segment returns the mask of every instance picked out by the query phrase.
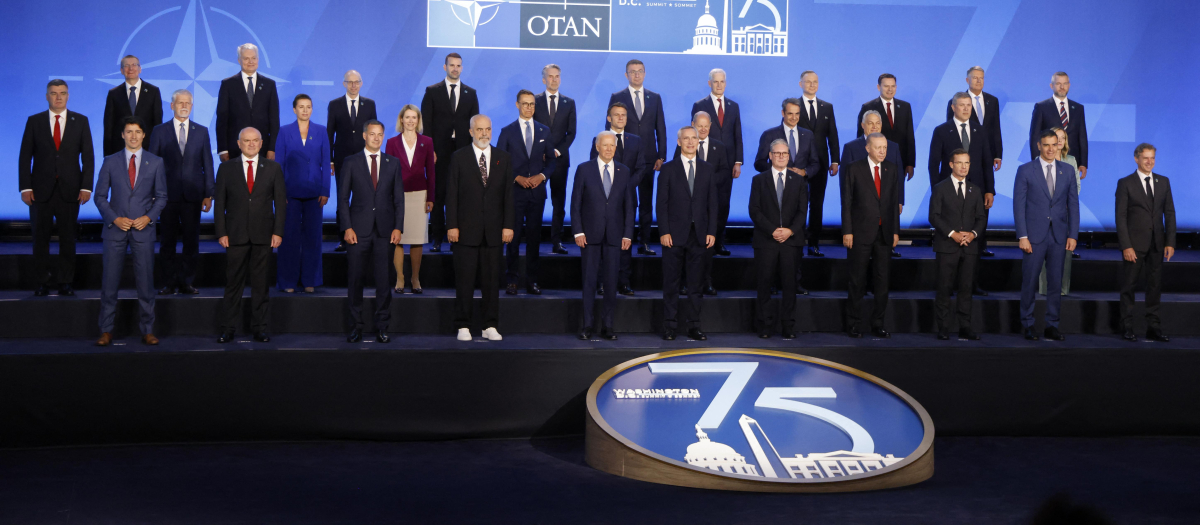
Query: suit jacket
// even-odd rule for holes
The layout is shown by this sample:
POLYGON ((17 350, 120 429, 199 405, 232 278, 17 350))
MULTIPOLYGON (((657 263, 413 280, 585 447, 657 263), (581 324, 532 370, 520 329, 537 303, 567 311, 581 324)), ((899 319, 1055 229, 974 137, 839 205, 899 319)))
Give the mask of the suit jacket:
MULTIPOLYGON (((865 137, 858 137, 844 145, 841 156, 842 165, 847 166, 855 162, 869 158, 866 149, 866 141, 865 137)), ((896 166, 901 166, 901 161, 899 151, 899 146, 895 143, 889 140, 885 161, 890 162, 896 166)), ((898 191, 898 200, 899 204, 904 204, 905 200, 905 188, 903 183, 900 183, 898 191)), ((847 178, 842 176, 840 185, 844 192, 844 184, 847 178)))
POLYGON ((783 208, 780 208, 777 198, 775 177, 771 169, 754 176, 751 182, 751 192, 749 202, 749 213, 753 226, 752 246, 757 249, 767 249, 780 245, 772 236, 776 228, 789 228, 794 234, 781 244, 797 248, 804 246, 805 240, 805 224, 808 208, 808 190, 803 178, 786 171, 783 198, 783 208))
POLYGON ((438 158, 449 158, 452 153, 471 144, 471 138, 469 134, 469 122, 471 117, 479 113, 479 105, 476 91, 462 82, 458 82, 457 95, 457 105, 452 108, 445 79, 426 88, 421 104, 422 119, 424 126, 424 134, 432 138, 438 158))
POLYGON ((405 199, 400 160, 381 151, 378 160, 378 185, 373 186, 368 157, 364 151, 344 159, 342 176, 339 182, 337 216, 340 230, 354 229, 357 236, 366 237, 374 234, 380 237, 389 237, 393 230, 403 230, 405 199))
POLYGON ((549 152, 553 158, 553 150, 557 149, 560 155, 556 160, 569 167, 569 150, 576 136, 576 107, 574 99, 563 95, 560 90, 557 94, 557 104, 554 121, 550 120, 549 116, 548 99, 544 91, 534 96, 536 105, 533 120, 545 125, 550 128, 550 139, 554 148, 549 152))
POLYGON ((274 152, 279 128, 279 102, 275 81, 260 72, 256 73, 254 103, 252 108, 246 96, 246 87, 240 71, 234 75, 223 80, 220 85, 217 102, 216 123, 217 146, 218 152, 227 152, 232 159, 241 153, 237 143, 239 132, 246 127, 253 127, 261 133, 263 142, 261 153, 274 152))
POLYGON ((430 203, 434 202, 436 178, 432 138, 418 134, 416 145, 413 149, 413 158, 409 159, 403 144, 404 137, 402 134, 387 140, 384 152, 400 160, 403 184, 406 192, 426 191, 426 201, 430 203))
POLYGON ((481 246, 486 238, 488 246, 496 247, 502 245, 502 229, 513 229, 514 219, 514 206, 511 161, 507 153, 494 147, 490 148, 489 169, 489 183, 484 187, 473 147, 469 146, 453 153, 446 182, 446 213, 447 229, 459 229, 459 243, 468 246, 481 246))
POLYGON ((969 254, 976 254, 979 250, 979 243, 974 240, 964 248, 949 237, 951 232, 975 232, 977 235, 986 228, 986 213, 981 188, 967 179, 964 185, 965 198, 958 197, 956 181, 951 177, 944 180, 933 187, 929 205, 928 220, 934 228, 933 251, 940 253, 957 253, 962 250, 969 254))
POLYGON ((731 169, 734 164, 743 162, 743 149, 742 128, 740 116, 740 106, 734 101, 727 97, 723 97, 723 104, 725 108, 724 125, 719 121, 712 97, 707 95, 693 104, 690 114, 693 116, 700 111, 705 111, 711 119, 710 137, 714 137, 725 146, 727 157, 727 164, 731 169))
MULTIPOLYGON (((1088 167, 1088 143, 1086 121, 1084 105, 1069 98, 1067 100, 1069 121, 1066 131, 1068 138, 1069 153, 1075 157, 1079 166, 1088 167)), ((1055 99, 1051 97, 1036 104, 1031 117, 1030 136, 1031 158, 1036 160, 1040 154, 1038 150, 1039 141, 1038 137, 1044 130, 1062 125, 1055 99)))
MULTIPOLYGON (((955 120, 951 120, 936 127, 932 134, 928 164, 930 187, 934 187, 943 180, 950 178, 953 171, 951 164, 953 151, 962 147, 961 130, 955 120)), ((967 180, 982 188, 985 193, 995 194, 994 173, 990 159, 990 147, 987 140, 987 135, 975 119, 970 119, 967 123, 970 133, 970 145, 969 154, 971 163, 967 180)))
POLYGON ((1016 174, 1013 193, 1014 221, 1018 239, 1025 237, 1034 244, 1050 241, 1065 243, 1067 239, 1078 239, 1079 218, 1078 195, 1074 169, 1066 162, 1056 161, 1055 191, 1052 197, 1047 186, 1046 178, 1037 157, 1032 161, 1020 166, 1016 174))
MULTIPOLYGON (((982 97, 985 115, 981 123, 972 101, 971 120, 981 127, 987 138, 986 143, 989 147, 987 152, 988 156, 984 158, 985 164, 991 166, 995 159, 1003 159, 1003 143, 1000 122, 1000 110, 998 98, 986 92, 982 92, 982 97)), ((953 118, 953 98, 947 104, 947 122, 953 118)), ((966 93, 973 95, 970 91, 966 93)))
POLYGON ((216 237, 228 236, 230 245, 252 244, 270 245, 272 235, 283 237, 286 211, 286 187, 281 165, 265 158, 265 152, 260 152, 256 166, 253 193, 249 192, 241 156, 219 164, 215 186, 213 208, 216 237))
MULTIPOLYGON (((642 98, 644 103, 642 117, 638 117, 633 101, 632 95, 627 87, 612 94, 606 108, 617 102, 622 102, 628 109, 628 117, 626 130, 638 135, 642 139, 643 155, 648 168, 652 168, 655 161, 661 159, 665 160, 667 145, 666 127, 662 99, 657 93, 643 88, 642 98)), ((610 125, 606 123, 604 129, 610 129, 610 125)))
POLYGON ((883 232, 899 233, 898 189, 902 175, 897 166, 886 159, 880 166, 880 190, 877 195, 869 159, 863 159, 850 164, 841 189, 842 235, 854 235, 854 244, 858 246, 874 242, 881 226, 883 232))
MULTIPOLYGON (((826 101, 816 98, 817 113, 816 121, 810 121, 808 114, 808 106, 802 107, 801 116, 798 126, 810 130, 813 134, 820 166, 826 168, 833 163, 840 163, 839 139, 833 105, 826 101)), ((800 97, 801 102, 806 103, 805 99, 800 97)))
MULTIPOLYGON (((720 141, 716 139, 710 134, 706 142, 705 161, 713 165, 715 176, 715 183, 720 187, 728 185, 732 183, 732 165, 728 160, 728 148, 720 141)), ((672 159, 674 160, 679 159, 681 155, 681 149, 677 144, 672 159)))
POLYGON ((332 147, 330 154, 335 170, 340 170, 342 162, 345 158, 356 153, 364 150, 363 126, 370 120, 377 120, 376 105, 372 99, 360 95, 358 101, 357 116, 356 120, 351 120, 346 94, 329 102, 327 110, 327 123, 326 128, 328 144, 332 147))
MULTIPOLYGON (((899 145, 902 165, 898 166, 903 171, 906 167, 915 166, 915 146, 913 112, 910 103, 893 97, 893 112, 894 126, 889 121, 888 116, 881 98, 877 97, 862 105, 856 122, 861 122, 862 116, 866 111, 873 110, 878 111, 882 120, 882 134, 889 140, 899 145)), ((864 132, 861 127, 858 127, 857 136, 862 137, 864 132)))
POLYGON ((519 196, 545 200, 547 181, 530 190, 515 184, 515 176, 527 177, 539 174, 545 175, 547 179, 554 170, 556 161, 553 152, 556 146, 552 141, 550 127, 531 119, 533 131, 532 154, 526 154, 523 127, 519 119, 502 128, 495 148, 505 151, 511 160, 511 174, 510 181, 513 186, 514 199, 519 196))
POLYGON ((614 158, 610 192, 605 196, 602 175, 598 163, 594 160, 583 162, 577 167, 572 190, 571 203, 572 231, 574 235, 585 234, 587 242, 620 247, 623 238, 633 239, 636 206, 634 197, 635 185, 632 171, 614 158))
MULTIPOLYGON (((820 168, 818 151, 812 132, 807 129, 797 125, 796 132, 797 154, 788 164, 789 168, 795 167, 805 170, 806 177, 814 176, 820 168)), ((784 126, 782 125, 764 131, 760 138, 758 150, 755 157, 754 168, 760 172, 768 170, 771 164, 769 159, 770 145, 773 141, 779 139, 788 140, 784 126)))
POLYGON ((94 201, 104 220, 103 238, 107 240, 118 240, 130 238, 145 242, 154 242, 156 235, 154 225, 168 202, 164 164, 162 159, 142 148, 138 160, 139 167, 135 185, 130 187, 127 162, 124 149, 103 159, 94 194, 94 201), (132 228, 124 232, 113 223, 115 219, 121 217, 136 219, 146 215, 151 219, 150 223, 140 231, 132 228))
POLYGON ((276 145, 276 160, 283 169, 288 198, 303 199, 322 197, 329 197, 331 181, 330 168, 330 148, 325 127, 310 121, 307 136, 302 140, 298 122, 294 122, 281 127, 276 145))
POLYGON ((687 179, 687 166, 681 158, 664 164, 658 178, 655 213, 658 220, 659 235, 674 234, 673 242, 681 246, 685 241, 692 223, 695 223, 696 234, 703 245, 705 235, 715 235, 718 223, 718 203, 715 170, 712 164, 696 159, 693 188, 690 194, 687 179))
MULTIPOLYGON (((625 131, 622 135, 623 147, 618 148, 614 158, 619 163, 631 169, 631 175, 635 186, 639 185, 648 172, 641 144, 641 140, 638 135, 625 131)), ((599 158, 596 149, 595 138, 593 138, 589 157, 591 161, 599 158)))
POLYGON ((32 190, 35 201, 48 200, 57 183, 60 188, 60 195, 64 200, 75 201, 82 190, 92 191, 95 172, 93 142, 87 117, 69 110, 65 112, 65 121, 62 127, 60 148, 56 149, 54 143, 49 110, 28 117, 23 135, 19 155, 19 190, 32 190))
POLYGON ((178 146, 176 119, 171 120, 156 127, 150 137, 146 149, 163 160, 166 176, 166 189, 168 202, 198 202, 213 196, 215 174, 213 166, 212 148, 207 128, 189 119, 187 123, 187 143, 182 153, 178 146))
POLYGON ((124 150, 125 146, 124 140, 121 135, 124 127, 122 122, 126 117, 133 116, 140 118, 151 136, 155 128, 163 122, 163 105, 159 88, 142 79, 140 91, 137 98, 136 111, 131 113, 128 100, 129 96, 129 87, 123 82, 108 91, 106 99, 103 124, 103 153, 106 157, 120 151, 124 150))
POLYGON ((1145 191, 1145 184, 1136 171, 1118 181, 1116 195, 1116 222, 1119 244, 1122 250, 1132 248, 1140 252, 1148 251, 1152 240, 1158 249, 1176 246, 1176 230, 1175 211, 1169 178, 1156 173, 1152 174, 1154 181, 1154 196, 1153 203, 1145 191))

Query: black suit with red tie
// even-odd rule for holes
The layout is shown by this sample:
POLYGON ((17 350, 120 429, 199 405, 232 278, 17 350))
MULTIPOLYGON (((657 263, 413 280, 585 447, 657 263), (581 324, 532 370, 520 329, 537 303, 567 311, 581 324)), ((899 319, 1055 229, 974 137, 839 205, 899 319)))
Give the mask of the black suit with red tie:
POLYGON ((218 238, 228 237, 226 281, 224 300, 223 332, 232 333, 241 324, 243 291, 248 276, 251 288, 252 332, 267 332, 269 316, 269 273, 272 235, 283 237, 287 199, 285 183, 281 165, 265 158, 265 152, 260 152, 251 178, 246 170, 246 163, 240 155, 219 165, 215 182, 213 207, 215 232, 218 238))
POLYGON ((874 302, 874 309, 871 323, 872 329, 882 329, 888 300, 888 277, 893 235, 899 233, 898 189, 903 175, 895 165, 885 160, 878 167, 878 182, 867 157, 848 166, 842 188, 842 235, 853 235, 853 246, 848 251, 849 280, 846 319, 846 330, 856 330, 861 319, 861 300, 865 293, 868 269, 872 271, 874 302))

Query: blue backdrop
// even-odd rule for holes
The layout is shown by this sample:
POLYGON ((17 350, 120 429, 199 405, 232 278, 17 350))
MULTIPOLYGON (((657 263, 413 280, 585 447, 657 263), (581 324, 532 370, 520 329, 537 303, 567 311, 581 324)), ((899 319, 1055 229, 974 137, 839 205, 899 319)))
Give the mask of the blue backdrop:
MULTIPOLYGON (((0 118, 0 149, 16 159, 25 117, 45 109, 45 82, 60 77, 70 82, 70 108, 90 117, 98 155, 105 91, 121 82, 118 59, 127 52, 141 57, 144 79, 163 88, 164 97, 184 86, 196 93, 196 121, 212 124, 218 81, 237 72, 235 46, 248 40, 261 46, 260 71, 279 80, 282 122, 291 122, 290 100, 301 91, 316 99, 314 121, 324 123, 326 102, 342 94, 341 74, 350 67, 363 73, 365 95, 375 99, 391 136, 397 111, 406 103, 419 104, 424 87, 442 79, 442 56, 454 50, 464 55, 464 82, 478 89, 483 112, 493 116, 495 131, 515 118, 514 95, 519 88, 541 91, 540 66, 552 62, 562 65, 563 93, 578 100, 579 137, 571 151, 575 163, 587 156, 590 138, 602 128, 608 95, 625 86, 624 63, 638 57, 647 63, 647 88, 663 95, 669 131, 686 124, 691 104, 707 94, 706 71, 717 66, 728 71, 728 96, 741 104, 747 164, 751 162, 761 131, 778 124, 780 100, 800 94, 799 73, 809 68, 820 72, 820 97, 834 104, 843 143, 855 136, 859 105, 877 95, 875 78, 884 71, 898 76, 898 98, 911 102, 916 122, 917 166, 903 218, 905 226, 925 226, 926 160, 931 129, 945 119, 945 103, 955 91, 965 89, 965 71, 974 64, 987 68, 986 90, 1000 99, 1005 153, 990 227, 1011 228, 1011 188, 1016 166, 1029 160, 1028 127, 1033 104, 1050 96, 1049 78, 1056 69, 1071 73, 1071 98, 1086 105, 1090 140, 1090 170, 1081 192, 1082 229, 1113 229, 1115 181, 1133 171, 1132 148, 1143 140, 1158 145, 1158 172, 1174 178, 1181 228, 1200 229, 1200 212, 1185 204, 1200 186, 1186 173, 1188 144, 1197 144, 1200 109, 1191 95, 1200 78, 1194 64, 1200 42, 1191 26, 1200 14, 1200 3, 1183 1, 1057 0, 714 0, 706 7, 718 25, 716 47, 696 37, 706 0, 545 0, 521 2, 454 0, 372 0, 337 2, 314 0, 134 0, 119 4, 70 0, 52 3, 25 3, 5 9, 6 29, 0 37, 9 65, 0 72, 0 93, 10 106, 0 118), (778 52, 772 57, 687 52, 721 53, 768 39, 754 51, 778 52)), ((16 170, 0 170, 10 198, 0 199, 0 219, 28 219, 28 212, 18 197, 16 170)), ((745 224, 749 172, 735 183, 731 221, 745 224)), ((824 215, 827 227, 839 224, 838 187, 831 182, 824 215)), ((89 202, 80 218, 99 218, 89 202)))

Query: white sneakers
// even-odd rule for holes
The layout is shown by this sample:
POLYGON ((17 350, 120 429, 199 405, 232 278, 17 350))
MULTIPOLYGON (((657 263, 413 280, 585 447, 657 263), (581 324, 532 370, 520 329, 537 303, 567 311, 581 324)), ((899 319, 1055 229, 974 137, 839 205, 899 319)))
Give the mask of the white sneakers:
MULTIPOLYGON (((493 327, 485 329, 482 333, 482 337, 490 341, 500 341, 503 339, 500 333, 493 327)), ((468 328, 459 328, 457 336, 457 340, 462 341, 472 341, 472 337, 468 328)))

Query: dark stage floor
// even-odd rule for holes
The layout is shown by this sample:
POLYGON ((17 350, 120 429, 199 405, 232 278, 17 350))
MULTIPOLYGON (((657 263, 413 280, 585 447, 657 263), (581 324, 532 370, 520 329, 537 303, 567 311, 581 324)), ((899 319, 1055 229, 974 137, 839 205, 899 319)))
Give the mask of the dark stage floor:
POLYGON ((719 492, 659 485, 625 479, 591 469, 584 463, 581 437, 551 439, 400 443, 333 442, 145 446, 0 450, 0 522, 26 524, 247 524, 251 523, 328 524, 420 523, 425 524, 510 523, 582 524, 811 523, 852 524, 1028 524, 1035 508, 1054 493, 1065 492, 1076 502, 1095 506, 1118 524, 1194 524, 1200 514, 1200 476, 1200 438, 938 438, 935 445, 936 472, 933 478, 916 486, 879 492, 829 495, 792 495, 719 492))

